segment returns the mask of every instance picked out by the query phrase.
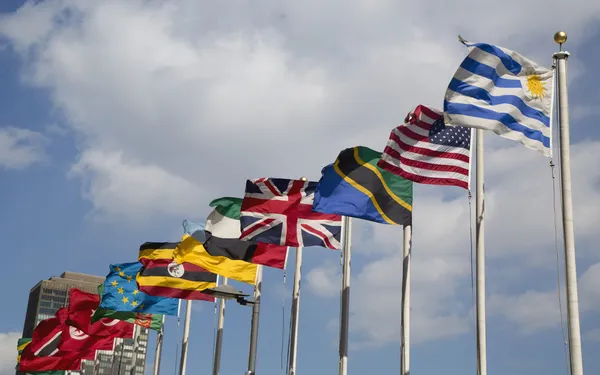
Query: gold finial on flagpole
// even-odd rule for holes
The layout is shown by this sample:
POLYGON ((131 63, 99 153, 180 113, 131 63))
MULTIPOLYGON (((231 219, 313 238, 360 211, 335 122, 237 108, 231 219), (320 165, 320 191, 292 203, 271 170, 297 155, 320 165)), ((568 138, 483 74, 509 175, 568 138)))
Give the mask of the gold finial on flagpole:
POLYGON ((567 33, 563 31, 559 31, 554 34, 554 40, 560 47, 562 51, 562 46, 567 40, 567 33))
POLYGON ((307 178, 305 177, 301 177, 300 180, 303 181, 307 181, 307 178))

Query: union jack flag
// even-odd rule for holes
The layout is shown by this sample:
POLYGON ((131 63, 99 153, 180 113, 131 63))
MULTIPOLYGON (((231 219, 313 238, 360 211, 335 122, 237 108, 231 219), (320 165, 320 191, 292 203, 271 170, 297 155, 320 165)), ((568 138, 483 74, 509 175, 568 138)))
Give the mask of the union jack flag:
POLYGON ((293 247, 321 246, 332 249, 340 249, 341 219, 340 215, 313 212, 312 208, 317 182, 274 178, 260 178, 252 180, 247 180, 245 194, 242 204, 240 222, 242 231, 240 239, 293 247))

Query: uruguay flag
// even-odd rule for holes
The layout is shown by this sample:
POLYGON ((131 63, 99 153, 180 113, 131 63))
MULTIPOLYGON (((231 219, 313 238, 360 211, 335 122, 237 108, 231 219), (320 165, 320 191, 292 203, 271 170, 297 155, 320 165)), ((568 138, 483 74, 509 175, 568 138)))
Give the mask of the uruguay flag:
POLYGON ((485 43, 470 43, 459 36, 459 40, 469 49, 469 53, 457 70, 447 89, 444 104, 444 120, 446 125, 461 126, 489 130, 503 137, 517 141, 529 148, 540 152, 546 156, 551 156, 551 120, 554 92, 554 70, 543 67, 513 51, 485 43))

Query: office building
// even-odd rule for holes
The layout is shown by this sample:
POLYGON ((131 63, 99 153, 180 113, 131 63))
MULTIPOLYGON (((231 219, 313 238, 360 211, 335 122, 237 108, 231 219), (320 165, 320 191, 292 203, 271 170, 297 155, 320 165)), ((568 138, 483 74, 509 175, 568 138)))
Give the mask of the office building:
MULTIPOLYGON (((52 277, 47 280, 42 280, 33 287, 30 291, 23 330, 23 337, 32 337, 33 330, 41 321, 53 317, 59 309, 68 305, 68 297, 70 289, 76 288, 89 293, 97 293, 97 287, 105 281, 105 277, 69 272, 64 272, 58 277, 52 277)), ((137 346, 136 350, 137 356, 135 372, 131 372, 134 347, 134 339, 116 339, 114 351, 97 351, 96 361, 84 361, 82 365, 82 373, 102 375, 144 375, 147 348, 148 329, 139 327, 137 337, 137 346)), ((24 375, 18 371, 16 375, 24 375)), ((78 374, 72 370, 71 374, 78 374)))

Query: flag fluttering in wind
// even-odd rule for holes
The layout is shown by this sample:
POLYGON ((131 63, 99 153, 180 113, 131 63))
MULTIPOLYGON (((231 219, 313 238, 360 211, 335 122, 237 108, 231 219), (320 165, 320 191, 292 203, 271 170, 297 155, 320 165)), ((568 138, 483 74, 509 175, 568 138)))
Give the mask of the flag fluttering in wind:
POLYGON ((203 268, 210 272, 238 281, 254 285, 257 271, 257 265, 241 260, 237 260, 231 259, 225 256, 214 256, 208 253, 204 245, 191 236, 184 234, 173 255, 173 259, 177 264, 188 263, 203 268))
POLYGON ((472 129, 459 126, 445 126, 443 118, 443 112, 434 108, 419 105, 405 117, 405 123, 392 130, 387 144, 377 165, 383 169, 417 183, 458 186, 466 189, 470 188, 471 162, 471 139, 472 129))
POLYGON ((554 70, 543 67, 513 51, 490 44, 468 42, 459 36, 459 40, 469 49, 469 53, 458 68, 447 89, 444 104, 444 121, 446 125, 462 126, 487 130, 506 138, 517 141, 529 148, 540 152, 546 156, 551 156, 551 120, 554 91, 554 70))
POLYGON ((314 193, 318 182, 275 178, 260 178, 252 180, 247 180, 244 199, 242 203, 240 220, 242 233, 239 239, 293 247, 321 246, 332 249, 340 249, 341 221, 341 216, 333 214, 326 214, 313 211, 314 193))
POLYGON ((376 166, 381 157, 381 153, 362 146, 358 146, 341 151, 335 162, 323 168, 321 178, 316 188, 313 210, 319 212, 343 215, 384 224, 399 225, 410 224, 412 219, 412 182, 376 166))
POLYGON ((138 289, 149 295, 194 300, 215 301, 214 297, 203 292, 204 290, 216 287, 216 281, 217 275, 197 265, 185 262, 179 264, 173 260, 175 249, 179 242, 146 242, 140 246, 138 260, 143 266, 137 277, 138 289))

